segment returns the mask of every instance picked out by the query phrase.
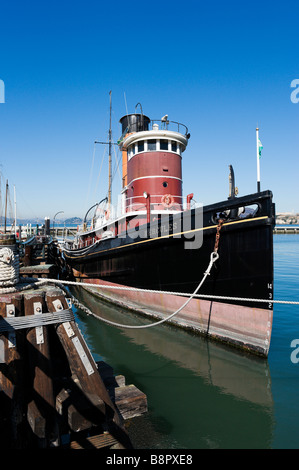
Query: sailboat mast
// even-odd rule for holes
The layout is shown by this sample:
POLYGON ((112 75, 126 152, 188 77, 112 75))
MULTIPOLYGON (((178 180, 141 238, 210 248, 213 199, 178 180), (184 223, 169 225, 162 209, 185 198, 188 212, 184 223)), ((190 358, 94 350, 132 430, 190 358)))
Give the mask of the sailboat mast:
POLYGON ((16 237, 17 227, 17 213, 16 198, 16 190, 14 185, 14 204, 15 218, 14 227, 15 225, 14 229, 15 227, 15 235, 16 237))
POLYGON ((108 198, 108 202, 109 206, 111 205, 112 183, 112 157, 111 153, 112 143, 112 138, 111 121, 111 117, 112 103, 111 94, 112 92, 111 91, 109 92, 110 98, 110 116, 109 135, 109 177, 108 198))
POLYGON ((5 212, 4 233, 6 233, 7 216, 7 206, 8 190, 8 179, 6 182, 6 192, 5 207, 5 212))

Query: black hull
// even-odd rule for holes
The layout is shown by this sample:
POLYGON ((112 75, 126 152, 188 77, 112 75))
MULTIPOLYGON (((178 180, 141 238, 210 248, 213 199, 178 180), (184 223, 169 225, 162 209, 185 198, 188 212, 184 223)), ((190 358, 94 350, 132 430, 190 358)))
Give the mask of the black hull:
POLYGON ((251 302, 244 300, 235 300, 221 299, 221 304, 229 304, 272 312, 274 306, 271 302, 273 291, 273 229, 275 217, 271 191, 265 192, 231 200, 204 207, 202 211, 202 225, 198 226, 199 217, 198 208, 189 212, 189 220, 182 225, 180 215, 172 217, 166 225, 158 221, 138 233, 142 236, 132 238, 129 233, 123 238, 112 238, 79 250, 64 250, 65 261, 73 270, 75 277, 93 280, 109 281, 114 284, 161 291, 169 291, 175 293, 192 293, 201 280, 210 260, 210 255, 214 250, 219 216, 229 209, 230 215, 224 222, 221 228, 218 248, 219 258, 213 267, 211 273, 200 290, 199 294, 230 297, 241 299, 269 299, 268 303, 251 302), (253 205, 257 208, 256 212, 244 218, 236 216, 236 208, 253 205), (193 243, 198 244, 200 233, 202 237, 202 245, 198 248, 192 248, 189 236, 194 235, 193 243), (150 237, 146 237, 145 230, 147 230, 150 237), (189 230, 184 229, 187 224, 189 230), (189 248, 185 249, 188 242, 189 248))

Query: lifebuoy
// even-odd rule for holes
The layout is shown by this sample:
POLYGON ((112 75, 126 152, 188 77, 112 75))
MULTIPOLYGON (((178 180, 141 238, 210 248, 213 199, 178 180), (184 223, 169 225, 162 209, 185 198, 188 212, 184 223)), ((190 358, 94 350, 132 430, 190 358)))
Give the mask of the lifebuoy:
POLYGON ((104 212, 105 216, 105 219, 108 220, 110 216, 110 211, 109 210, 105 210, 105 214, 104 212))
POLYGON ((168 208, 170 206, 174 203, 174 199, 172 195, 168 194, 167 194, 163 196, 162 195, 161 201, 163 205, 163 206, 168 208))

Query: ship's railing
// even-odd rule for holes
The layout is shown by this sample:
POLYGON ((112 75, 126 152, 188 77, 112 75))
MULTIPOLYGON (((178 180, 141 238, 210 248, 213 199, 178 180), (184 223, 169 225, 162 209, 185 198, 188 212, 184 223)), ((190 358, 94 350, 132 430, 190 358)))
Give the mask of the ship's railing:
MULTIPOLYGON (((181 123, 175 121, 171 121, 167 120, 166 116, 159 120, 149 120, 149 130, 167 130, 179 133, 183 135, 189 140, 190 135, 187 126, 181 123)), ((116 143, 121 144, 127 134, 131 132, 136 132, 136 123, 132 126, 134 127, 134 131, 130 129, 129 125, 123 132, 121 136, 116 143)), ((140 127, 137 124, 137 131, 145 130, 141 124, 140 127)))
POLYGON ((154 130, 156 125, 156 129, 163 130, 168 130, 177 132, 182 134, 186 137, 188 137, 188 128, 184 124, 177 122, 173 121, 169 121, 165 119, 161 119, 159 120, 151 120, 150 123, 151 129, 154 130))
POLYGON ((83 232, 111 224, 115 220, 125 216, 141 214, 142 212, 146 214, 150 206, 150 213, 172 213, 179 212, 197 207, 199 207, 195 200, 187 196, 186 197, 167 195, 149 195, 149 201, 143 196, 136 196, 127 198, 119 199, 117 206, 109 206, 101 207, 94 218, 87 220, 85 225, 78 226, 78 232, 83 232))
MULTIPOLYGON (((183 198, 179 196, 172 196, 168 195, 168 200, 165 195, 149 195, 149 202, 151 211, 155 210, 158 211, 166 210, 177 211, 183 211, 183 198)), ((136 196, 127 198, 125 204, 125 212, 127 213, 139 211, 147 211, 148 203, 144 196, 136 196)))
POLYGON ((144 196, 137 196, 126 198, 123 202, 122 207, 120 207, 118 213, 119 215, 142 211, 147 211, 148 205, 150 205, 150 210, 159 212, 164 211, 184 211, 184 210, 196 207, 196 202, 192 199, 188 200, 188 196, 186 197, 167 195, 149 195, 149 203, 144 196))

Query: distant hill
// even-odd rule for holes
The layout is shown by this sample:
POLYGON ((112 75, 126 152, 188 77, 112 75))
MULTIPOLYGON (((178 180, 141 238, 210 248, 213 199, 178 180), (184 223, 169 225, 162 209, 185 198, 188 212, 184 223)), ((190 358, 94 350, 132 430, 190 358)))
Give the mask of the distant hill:
POLYGON ((74 218, 69 218, 64 221, 65 224, 72 224, 76 225, 77 224, 81 224, 83 221, 84 220, 78 217, 72 217, 74 218))
MULTIPOLYGON (((17 225, 25 225, 30 224, 34 225, 38 224, 39 225, 43 225, 45 222, 45 218, 18 218, 17 221, 17 225)), ((62 219, 57 219, 55 220, 55 224, 62 224, 64 223, 70 225, 77 225, 82 223, 83 221, 84 220, 78 217, 73 217, 64 220, 62 219)), ((7 225, 10 225, 14 223, 14 219, 12 218, 7 218, 7 225)), ((3 225, 5 220, 3 216, 0 216, 0 226, 3 225)), ((50 219, 50 220, 51 225, 54 221, 50 219)))
POLYGON ((299 213, 294 213, 286 212, 284 213, 277 213, 276 216, 276 224, 299 224, 299 213))

